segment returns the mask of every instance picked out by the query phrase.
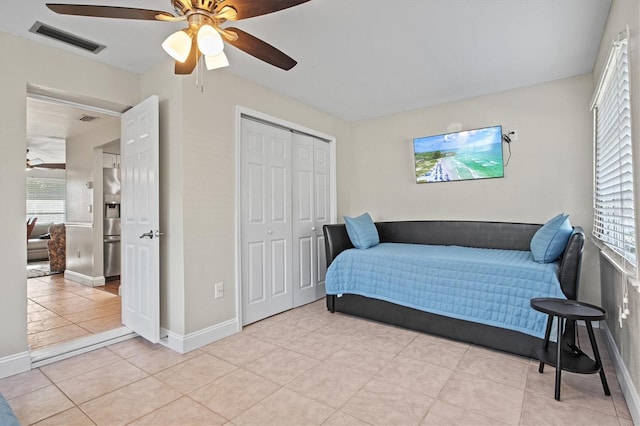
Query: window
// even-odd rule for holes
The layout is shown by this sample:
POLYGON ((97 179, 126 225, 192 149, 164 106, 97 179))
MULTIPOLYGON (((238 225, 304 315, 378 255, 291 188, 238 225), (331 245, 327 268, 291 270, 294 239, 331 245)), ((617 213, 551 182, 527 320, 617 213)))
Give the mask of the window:
POLYGON ((48 222, 61 223, 65 222, 66 216, 66 184, 65 179, 53 178, 27 177, 26 186, 26 204, 27 218, 36 216, 39 222, 48 222))
POLYGON ((594 196, 594 216, 593 235, 607 246, 623 257, 624 261, 636 265, 636 246, 634 200, 634 184, 632 150, 628 52, 626 34, 621 34, 612 48, 599 85, 596 92, 593 104, 595 147, 594 196))

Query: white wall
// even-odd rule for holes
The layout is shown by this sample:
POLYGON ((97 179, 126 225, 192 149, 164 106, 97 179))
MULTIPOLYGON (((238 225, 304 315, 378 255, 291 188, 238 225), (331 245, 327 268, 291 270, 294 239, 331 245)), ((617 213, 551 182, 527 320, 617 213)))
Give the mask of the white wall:
MULTIPOLYGON (((339 158, 349 144, 349 125, 345 122, 221 70, 206 74, 204 94, 195 87, 193 75, 183 81, 184 108, 190 112, 183 117, 183 150, 182 154, 184 218, 184 263, 186 332, 190 333, 236 317, 235 292, 235 255, 236 251, 235 216, 235 116, 237 104, 336 137, 339 158), (212 284, 219 282, 224 282, 224 298, 213 300, 212 284)), ((338 163, 338 181, 344 172, 344 166, 338 163)), ((338 202, 339 207, 347 192, 342 192, 338 202)))
POLYGON ((96 153, 95 148, 120 138, 120 119, 113 118, 101 125, 95 127, 88 131, 70 138, 66 142, 66 185, 67 222, 69 222, 66 241, 67 251, 67 271, 77 273, 90 278, 103 280, 103 259, 102 204, 102 164, 101 153, 96 153), (94 182, 93 188, 87 188, 87 182, 94 182))
MULTIPOLYGON (((0 68, 0 142, 3 155, 0 159, 0 192, 6 201, 0 212, 0 268, 3 272, 3 296, 0 300, 0 359, 27 351, 25 266, 26 262, 24 166, 27 85, 48 89, 53 92, 103 100, 120 105, 135 105, 143 98, 154 93, 160 95, 161 133, 161 225, 166 234, 161 243, 161 304, 162 326, 182 336, 215 325, 235 317, 235 188, 235 107, 241 105, 338 137, 338 157, 348 152, 349 124, 222 71, 207 73, 205 94, 195 88, 193 76, 177 77, 172 73, 170 61, 141 77, 109 66, 0 32, 0 55, 13 58, 12 66, 0 68), (225 282, 225 297, 214 302, 206 284, 220 281, 225 282)), ((72 205, 68 220, 83 223, 91 222, 87 207, 92 200, 83 184, 92 177, 83 165, 85 151, 76 158, 69 158, 72 198, 78 195, 78 203, 72 205)), ((348 206, 348 191, 340 191, 339 206, 348 206)), ((349 170, 338 163, 338 180, 349 170)))
POLYGON ((0 213, 0 269, 3 275, 3 293, 0 299, 0 359, 27 351, 26 298, 25 180, 26 120, 26 102, 27 84, 54 89, 67 93, 111 101, 118 104, 133 105, 139 101, 139 76, 72 54, 40 45, 5 33, 0 33, 0 56, 12 59, 0 68, 0 149, 0 194, 4 200, 0 213))
POLYGON ((87 285, 93 285, 93 277, 98 277, 98 275, 94 275, 94 258, 93 227, 89 224, 66 224, 66 263, 65 278, 77 281, 87 285))
POLYGON ((187 77, 176 77, 172 72, 173 63, 168 60, 162 65, 157 67, 143 76, 141 81, 142 99, 155 95, 159 96, 160 148, 159 158, 160 206, 160 230, 165 234, 160 240, 160 308, 161 327, 180 335, 185 335, 185 301, 184 290, 185 282, 184 239, 183 164, 183 108, 182 91, 183 81, 187 77))
MULTIPOLYGON (((235 257, 236 247, 235 224, 235 113, 237 104, 337 137, 338 157, 348 151, 349 124, 221 70, 206 73, 204 93, 195 87, 195 75, 176 77, 170 71, 171 62, 167 62, 141 77, 143 98, 156 93, 160 98, 161 229, 166 233, 161 242, 161 308, 162 326, 169 331, 182 336, 215 326, 236 317, 235 284, 235 257), (224 297, 214 301, 212 283, 224 282, 224 297)), ((339 196, 338 205, 348 206, 348 196, 346 190, 339 196)), ((338 164, 338 180, 347 171, 338 164)))
MULTIPOLYGON (((375 220, 431 219, 503 221, 541 223, 560 212, 568 213, 573 224, 582 226, 587 234, 591 232, 592 210, 591 188, 592 178, 592 155, 591 118, 589 107, 593 86, 591 74, 474 98, 400 114, 354 123, 351 127, 352 151, 349 157, 340 157, 341 164, 347 161, 353 172, 352 180, 340 182, 342 190, 347 186, 351 196, 350 213, 355 216, 367 210, 375 220), (519 139, 511 143, 512 156, 503 178, 473 181, 415 184, 412 138, 445 133, 449 123, 461 122, 466 129, 502 124, 504 131, 518 129, 519 139)), ((580 298, 597 304, 600 300, 597 274, 592 273, 594 249, 588 242, 583 267, 580 298)))
MULTIPOLYGON (((99 208, 99 206, 93 206, 93 190, 86 187, 86 182, 95 180, 94 171, 94 148, 116 140, 120 138, 120 120, 114 117, 105 123, 90 130, 70 138, 66 142, 67 199, 69 205, 67 209, 67 221, 72 222, 92 223, 94 219, 91 211, 89 211, 89 206, 99 208)), ((102 162, 100 162, 99 172, 102 172, 102 162)))

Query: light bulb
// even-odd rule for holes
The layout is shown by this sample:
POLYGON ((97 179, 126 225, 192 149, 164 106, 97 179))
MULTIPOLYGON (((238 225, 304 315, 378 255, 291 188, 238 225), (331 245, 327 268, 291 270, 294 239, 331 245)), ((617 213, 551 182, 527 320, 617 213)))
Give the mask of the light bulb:
POLYGON ((163 49, 173 58, 181 63, 185 62, 189 55, 191 49, 192 43, 191 37, 183 29, 172 34, 168 37, 165 40, 162 44, 163 49))
POLYGON ((200 27, 197 36, 197 42, 200 52, 206 56, 215 56, 223 52, 224 44, 220 35, 211 25, 205 24, 200 27))
POLYGON ((224 67, 229 66, 229 62, 224 52, 222 52, 217 55, 213 56, 205 56, 205 63, 207 70, 211 70, 224 67))

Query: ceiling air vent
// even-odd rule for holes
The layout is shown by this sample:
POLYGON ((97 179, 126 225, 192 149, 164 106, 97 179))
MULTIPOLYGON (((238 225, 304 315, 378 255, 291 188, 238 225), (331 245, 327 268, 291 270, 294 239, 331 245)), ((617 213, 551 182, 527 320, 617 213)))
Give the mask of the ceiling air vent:
POLYGON ((99 117, 98 117, 84 114, 78 118, 79 121, 86 122, 90 122, 99 119, 99 117))
POLYGON ((42 23, 38 21, 36 21, 29 31, 33 33, 45 36, 62 42, 82 49, 93 53, 97 53, 104 49, 106 46, 94 42, 77 36, 42 23))

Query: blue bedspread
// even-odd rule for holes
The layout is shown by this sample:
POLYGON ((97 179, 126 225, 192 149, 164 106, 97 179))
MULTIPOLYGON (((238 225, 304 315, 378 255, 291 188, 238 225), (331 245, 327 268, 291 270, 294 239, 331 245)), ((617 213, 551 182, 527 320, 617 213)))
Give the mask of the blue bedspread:
POLYGON ((543 339, 547 316, 530 308, 530 299, 536 297, 549 297, 566 298, 561 290, 557 275, 558 263, 541 264, 534 261, 530 252, 526 251, 392 243, 383 243, 365 250, 351 249, 343 252, 333 260, 326 274, 326 292, 333 295, 354 294, 383 300, 436 314, 513 330, 543 339))

